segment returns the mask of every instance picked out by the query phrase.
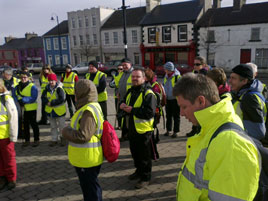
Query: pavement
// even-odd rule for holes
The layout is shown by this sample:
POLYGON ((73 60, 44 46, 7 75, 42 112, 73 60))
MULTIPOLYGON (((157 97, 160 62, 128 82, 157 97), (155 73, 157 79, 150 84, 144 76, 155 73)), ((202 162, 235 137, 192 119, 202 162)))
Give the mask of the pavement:
MULTIPOLYGON (((75 170, 68 162, 67 150, 67 146, 63 147, 58 146, 50 147, 48 145, 50 141, 50 126, 40 126, 40 144, 37 148, 31 146, 23 148, 21 139, 16 144, 17 176, 17 187, 12 190, 3 189, 0 193, 0 201, 34 201, 38 200, 47 201, 63 201, 67 200, 74 201, 83 200, 82 192, 79 183, 75 170)), ((176 183, 179 170, 185 158, 185 145, 186 139, 185 134, 191 130, 191 125, 185 118, 181 118, 180 132, 178 138, 164 137, 163 118, 159 124, 160 136, 160 141, 158 145, 158 151, 161 157, 157 162, 153 161, 152 174, 152 178, 149 186, 138 190, 134 187, 137 181, 129 181, 127 177, 135 171, 133 161, 129 149, 129 142, 121 142, 121 148, 119 157, 117 161, 113 163, 109 163, 104 160, 99 177, 99 182, 102 188, 103 200, 108 201, 176 201, 176 183)), ((113 90, 107 87, 109 96, 108 99, 108 119, 113 126, 116 118, 115 117, 113 90)), ((38 121, 40 119, 41 107, 39 107, 38 114, 38 121)), ((116 131, 119 138, 121 135, 121 131, 116 131)), ((69 119, 68 112, 65 119, 69 119)), ((35 84, 39 87, 38 80, 35 84)), ((37 74, 33 77, 37 80, 37 74)), ((31 129, 31 140, 33 140, 31 129)), ((66 121, 67 126, 70 121, 66 121)))

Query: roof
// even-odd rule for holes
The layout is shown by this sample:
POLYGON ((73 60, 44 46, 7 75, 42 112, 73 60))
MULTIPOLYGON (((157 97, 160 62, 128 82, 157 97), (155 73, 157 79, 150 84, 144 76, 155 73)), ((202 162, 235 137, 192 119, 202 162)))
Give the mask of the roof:
POLYGON ((1 46, 0 45, 0 49, 5 50, 16 50, 20 49, 35 48, 43 48, 43 42, 42 37, 33 37, 28 40, 25 38, 17 38, 13 39, 1 46))
POLYGON ((250 24, 263 23, 268 22, 268 2, 263 2, 265 3, 245 4, 242 6, 241 10, 237 11, 233 11, 233 7, 229 7, 213 9, 209 9, 204 16, 203 15, 197 24, 197 25, 202 27, 215 26, 239 25, 246 24, 250 24))
POLYGON ((140 25, 145 26, 161 24, 175 23, 186 22, 191 22, 196 20, 202 9, 202 6, 198 3, 200 2, 195 0, 193 1, 188 1, 184 2, 161 5, 160 5, 156 7, 149 13, 148 13, 140 23, 140 25))
MULTIPOLYGON (((126 9, 126 26, 129 27, 139 26, 139 23, 145 15, 146 13, 146 7, 138 7, 134 8, 126 9)), ((107 29, 122 28, 123 26, 123 11, 121 10, 117 10, 111 15, 107 21, 103 24, 102 29, 107 29)))
MULTIPOLYGON (((59 33, 62 34, 67 34, 69 33, 68 26, 68 20, 66 20, 62 21, 59 25, 59 33)), ((47 36, 58 35, 58 27, 57 25, 43 35, 43 37, 47 36)))

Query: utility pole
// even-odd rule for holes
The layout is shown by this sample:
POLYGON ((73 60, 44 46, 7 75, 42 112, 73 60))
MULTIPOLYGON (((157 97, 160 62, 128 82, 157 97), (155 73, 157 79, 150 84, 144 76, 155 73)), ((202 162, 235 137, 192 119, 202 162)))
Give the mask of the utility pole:
MULTIPOLYGON (((62 58, 63 60, 62 55, 61 42, 60 33, 60 29, 58 15, 54 14, 51 14, 56 16, 57 27, 58 37, 59 48, 60 60, 60 62, 61 67, 63 63, 62 58)), ((53 22, 54 19, 52 15, 51 19, 53 22)))
POLYGON ((125 6, 125 0, 122 0, 122 6, 121 8, 123 12, 123 32, 124 38, 123 40, 124 44, 124 48, 125 58, 127 58, 127 41, 126 26, 126 10, 127 6, 125 6))

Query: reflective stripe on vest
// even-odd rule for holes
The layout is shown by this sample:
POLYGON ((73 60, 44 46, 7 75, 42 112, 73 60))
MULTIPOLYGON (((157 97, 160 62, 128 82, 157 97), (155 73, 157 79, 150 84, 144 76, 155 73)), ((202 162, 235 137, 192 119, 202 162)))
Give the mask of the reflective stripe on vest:
MULTIPOLYGON (((149 131, 153 131, 154 130, 153 125, 154 121, 154 117, 153 117, 150 119, 141 119, 133 115, 134 124, 137 132, 140 134, 143 134, 149 131)), ((135 102, 133 106, 133 108, 137 108, 141 107, 141 106, 143 102, 143 92, 140 92, 140 94, 135 102)), ((126 104, 129 105, 131 97, 131 93, 129 93, 126 99, 126 104)), ((148 89, 145 94, 144 97, 148 94, 151 93, 154 95, 153 91, 150 89, 148 89)))
POLYGON ((48 78, 43 75, 41 78, 41 95, 43 91, 47 85, 49 83, 48 78))
POLYGON ((90 111, 93 115, 94 119, 96 123, 96 130, 94 134, 91 138, 87 143, 79 144, 69 142, 68 151, 69 160, 72 165, 76 167, 82 167, 87 168, 96 166, 100 165, 103 161, 103 155, 101 143, 101 138, 103 127, 103 119, 101 109, 99 104, 97 103, 89 103, 81 108, 76 112, 72 118, 71 123, 71 127, 76 130, 79 130, 80 126, 80 118, 81 120, 83 114, 86 110, 90 111))
MULTIPOLYGON (((66 107, 65 102, 64 102, 60 104, 55 106, 50 106, 46 105, 45 107, 45 111, 50 114, 52 111, 52 110, 59 116, 61 116, 65 114, 66 112, 66 107)), ((46 95, 49 102, 52 102, 50 101, 55 100, 59 98, 58 96, 57 89, 62 87, 57 86, 59 87, 55 88, 53 92, 52 91, 52 95, 51 93, 47 91, 47 95, 46 95)), ((63 91, 64 95, 66 94, 63 91)), ((65 96, 64 99, 65 101, 65 96)))
POLYGON ((128 77, 126 85, 126 90, 127 92, 129 88, 130 89, 132 85, 132 74, 128 77))
MULTIPOLYGON (((188 180, 192 183, 193 183, 195 188, 200 189, 198 190, 204 189, 208 190, 208 196, 210 200, 225 201, 242 201, 242 200, 237 198, 213 191, 209 189, 209 181, 203 179, 204 172, 204 168, 206 161, 206 157, 208 149, 209 148, 206 148, 202 149, 198 158, 195 163, 195 175, 189 171, 185 164, 182 170, 182 175, 188 180)), ((242 133, 238 130, 234 129, 230 129, 233 130, 239 135, 252 143, 256 148, 256 150, 258 150, 256 146, 250 137, 242 133)), ((260 154, 258 154, 259 158, 259 167, 261 167, 261 161, 260 154)))
MULTIPOLYGON (((9 124, 8 113, 6 107, 2 104, 2 100, 0 104, 1 105, 0 108, 0 139, 4 139, 9 138, 9 124)), ((8 95, 2 95, 0 98, 4 98, 4 96, 6 101, 8 99, 13 97, 10 96, 8 95)))
MULTIPOLYGON (((107 76, 106 74, 100 71, 97 71, 97 72, 93 80, 93 82, 97 88, 99 85, 99 80, 100 80, 102 76, 107 76)), ((102 92, 98 94, 98 102, 102 102, 107 100, 108 98, 108 96, 106 88, 104 88, 106 89, 102 92)), ((86 79, 89 79, 90 78, 90 74, 89 72, 86 76, 86 79)))
POLYGON ((63 83, 63 88, 66 93, 66 94, 70 95, 74 95, 75 79, 75 75, 77 75, 73 72, 71 72, 68 77, 67 79, 67 73, 63 74, 62 77, 64 76, 63 83))
MULTIPOLYGON (((30 83, 21 91, 20 92, 21 95, 27 97, 31 97, 31 90, 34 85, 33 83, 30 83)), ((34 103, 28 103, 24 104, 24 107, 25 111, 30 111, 37 110, 37 101, 36 99, 34 103)), ((23 98, 19 96, 18 99, 19 100, 23 98)))

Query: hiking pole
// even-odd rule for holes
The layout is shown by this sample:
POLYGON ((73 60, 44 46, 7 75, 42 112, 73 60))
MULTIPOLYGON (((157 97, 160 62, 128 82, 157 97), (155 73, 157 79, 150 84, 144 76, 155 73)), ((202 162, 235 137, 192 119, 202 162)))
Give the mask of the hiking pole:
MULTIPOLYGON (((117 101, 116 108, 115 119, 114 124, 114 128, 116 128, 117 116, 119 105, 119 95, 117 95, 117 101)), ((119 125, 118 126, 119 128, 119 125)))
POLYGON ((163 122, 163 127, 165 130, 165 118, 164 109, 162 110, 163 122))

